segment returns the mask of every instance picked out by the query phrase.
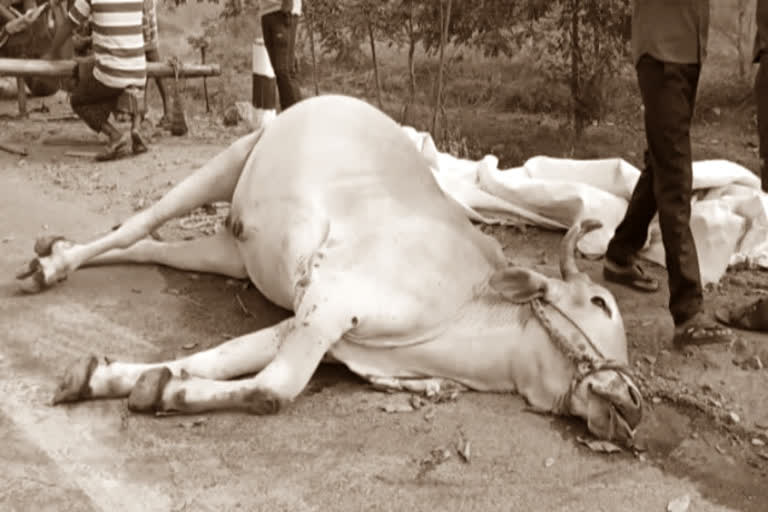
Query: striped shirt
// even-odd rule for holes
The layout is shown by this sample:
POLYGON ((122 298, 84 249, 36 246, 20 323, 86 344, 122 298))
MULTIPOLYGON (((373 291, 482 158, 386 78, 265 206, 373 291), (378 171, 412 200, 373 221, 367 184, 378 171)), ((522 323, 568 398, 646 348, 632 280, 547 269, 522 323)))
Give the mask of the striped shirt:
POLYGON ((288 1, 291 5, 291 14, 298 15, 302 15, 302 0, 261 0, 261 16, 274 12, 281 10, 283 5, 284 1, 288 1))
POLYGON ((92 27, 93 50, 96 63, 94 70, 94 77, 108 87, 125 88, 133 85, 143 87, 146 80, 146 64, 143 31, 143 0, 76 0, 69 12, 70 19, 79 27, 91 17, 92 27))

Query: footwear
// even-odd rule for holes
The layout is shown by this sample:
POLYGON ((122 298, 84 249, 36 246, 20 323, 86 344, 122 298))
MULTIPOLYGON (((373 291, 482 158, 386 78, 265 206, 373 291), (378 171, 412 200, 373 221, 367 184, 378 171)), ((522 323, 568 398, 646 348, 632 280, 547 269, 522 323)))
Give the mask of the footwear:
POLYGON ((627 265, 621 265, 606 258, 603 270, 603 275, 606 281, 615 283, 632 288, 639 291, 651 293, 659 290, 660 284, 658 280, 646 274, 641 266, 632 259, 627 265))
POLYGON ((171 120, 165 115, 163 115, 156 125, 158 129, 159 128, 165 130, 170 130, 171 126, 171 120))
POLYGON ((678 348, 693 345, 697 345, 718 344, 723 343, 728 344, 735 341, 736 337, 733 333, 731 329, 722 326, 707 317, 702 313, 698 313, 691 318, 680 324, 675 326, 675 332, 673 340, 673 345, 678 348))
POLYGON ((136 130, 132 130, 131 132, 132 150, 134 154, 140 154, 148 152, 148 149, 144 140, 140 132, 136 130))
POLYGON ((714 314, 717 320, 726 325, 743 330, 768 331, 768 297, 764 297, 754 301, 731 309, 727 308, 718 309, 714 314))
POLYGON ((110 143, 102 152, 96 155, 95 159, 98 161, 108 161, 115 160, 123 156, 127 153, 131 139, 130 134, 125 134, 115 141, 110 143))

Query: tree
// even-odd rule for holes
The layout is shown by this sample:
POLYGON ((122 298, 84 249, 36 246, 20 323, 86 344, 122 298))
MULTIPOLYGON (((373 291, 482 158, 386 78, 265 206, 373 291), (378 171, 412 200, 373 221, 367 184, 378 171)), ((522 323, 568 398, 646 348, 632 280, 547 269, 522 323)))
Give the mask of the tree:
POLYGON ((754 28, 755 0, 732 0, 728 2, 720 2, 713 7, 712 29, 720 33, 731 44, 737 55, 737 63, 738 75, 741 80, 746 80, 748 65, 752 59, 752 40, 754 28))
POLYGON ((547 50, 543 66, 554 78, 567 81, 570 87, 572 104, 571 119, 575 134, 579 137, 588 122, 601 117, 605 81, 616 73, 619 68, 627 62, 628 44, 631 34, 630 0, 552 0, 549 10, 536 12, 545 28, 544 32, 552 35, 546 39, 547 50), (548 23, 551 30, 546 29, 548 23))

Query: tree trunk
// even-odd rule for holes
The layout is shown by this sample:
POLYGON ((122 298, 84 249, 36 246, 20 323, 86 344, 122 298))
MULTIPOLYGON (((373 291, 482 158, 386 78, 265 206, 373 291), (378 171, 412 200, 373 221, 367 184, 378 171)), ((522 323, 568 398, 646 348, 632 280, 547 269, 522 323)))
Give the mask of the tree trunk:
POLYGON ((380 109, 383 109, 383 106, 381 94, 381 85, 378 67, 374 35, 373 24, 369 16, 366 16, 366 23, 369 37, 369 41, 371 49, 372 61, 375 82, 377 102, 380 109))
POLYGON ((308 32, 310 49, 312 64, 313 83, 316 97, 319 94, 319 90, 316 55, 314 36, 314 17, 312 8, 307 9, 308 32))
POLYGON ((416 89, 415 64, 414 59, 416 44, 416 40, 414 28, 414 19, 415 15, 414 8, 414 0, 409 0, 409 8, 408 31, 409 40, 408 57, 409 85, 409 92, 403 110, 401 118, 401 124, 408 124, 410 111, 415 99, 416 89))
POLYGON ((736 37, 736 47, 738 58, 738 64, 739 78, 743 80, 746 74, 743 43, 744 30, 746 10, 746 0, 739 0, 738 5, 738 27, 736 37))
POLYGON ((570 57, 571 61, 571 77, 570 84, 572 99, 572 113, 574 130, 577 137, 581 135, 584 127, 584 122, 581 104, 580 75, 580 60, 581 54, 579 34, 579 18, 580 0, 571 0, 571 53, 570 57))
MULTIPOLYGON (((203 84, 205 104, 206 113, 210 113, 210 107, 208 90, 206 77, 203 77, 203 84)), ((206 65, 206 46, 200 46, 201 58, 201 64, 206 65)))
POLYGON ((439 64, 434 107, 431 128, 432 135, 436 138, 437 122, 438 116, 442 109, 443 78, 445 63, 445 47, 447 46, 448 34, 452 4, 452 0, 447 0, 447 4, 444 10, 444 0, 440 0, 440 8, 439 12, 441 25, 441 33, 439 53, 439 64))

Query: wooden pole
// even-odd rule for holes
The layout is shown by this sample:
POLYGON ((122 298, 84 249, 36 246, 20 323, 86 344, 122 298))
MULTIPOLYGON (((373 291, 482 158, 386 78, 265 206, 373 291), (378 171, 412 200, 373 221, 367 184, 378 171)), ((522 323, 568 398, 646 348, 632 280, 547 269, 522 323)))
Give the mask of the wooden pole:
MULTIPOLYGON (((63 77, 63 78, 76 76, 77 62, 73 60, 53 60, 10 58, 0 58, 0 76, 15 76, 19 77, 30 76, 63 77)), ((211 76, 218 76, 222 73, 218 64, 182 64, 178 70, 180 78, 193 78, 211 76)), ((176 76, 173 67, 166 63, 158 62, 147 62, 147 76, 152 77, 167 78, 176 76)))
POLYGON ((6 142, 0 141, 0 149, 9 153, 21 156, 27 156, 27 152, 26 148, 19 146, 14 145, 6 142))
MULTIPOLYGON (((208 90, 206 77, 203 77, 203 84, 205 104, 206 113, 210 113, 210 108, 208 90)), ((201 64, 205 65, 206 61, 206 46, 200 46, 201 58, 201 64)))
POLYGON ((16 80, 17 84, 17 96, 19 113, 19 117, 26 118, 28 114, 27 109, 26 83, 23 77, 17 76, 16 80))

